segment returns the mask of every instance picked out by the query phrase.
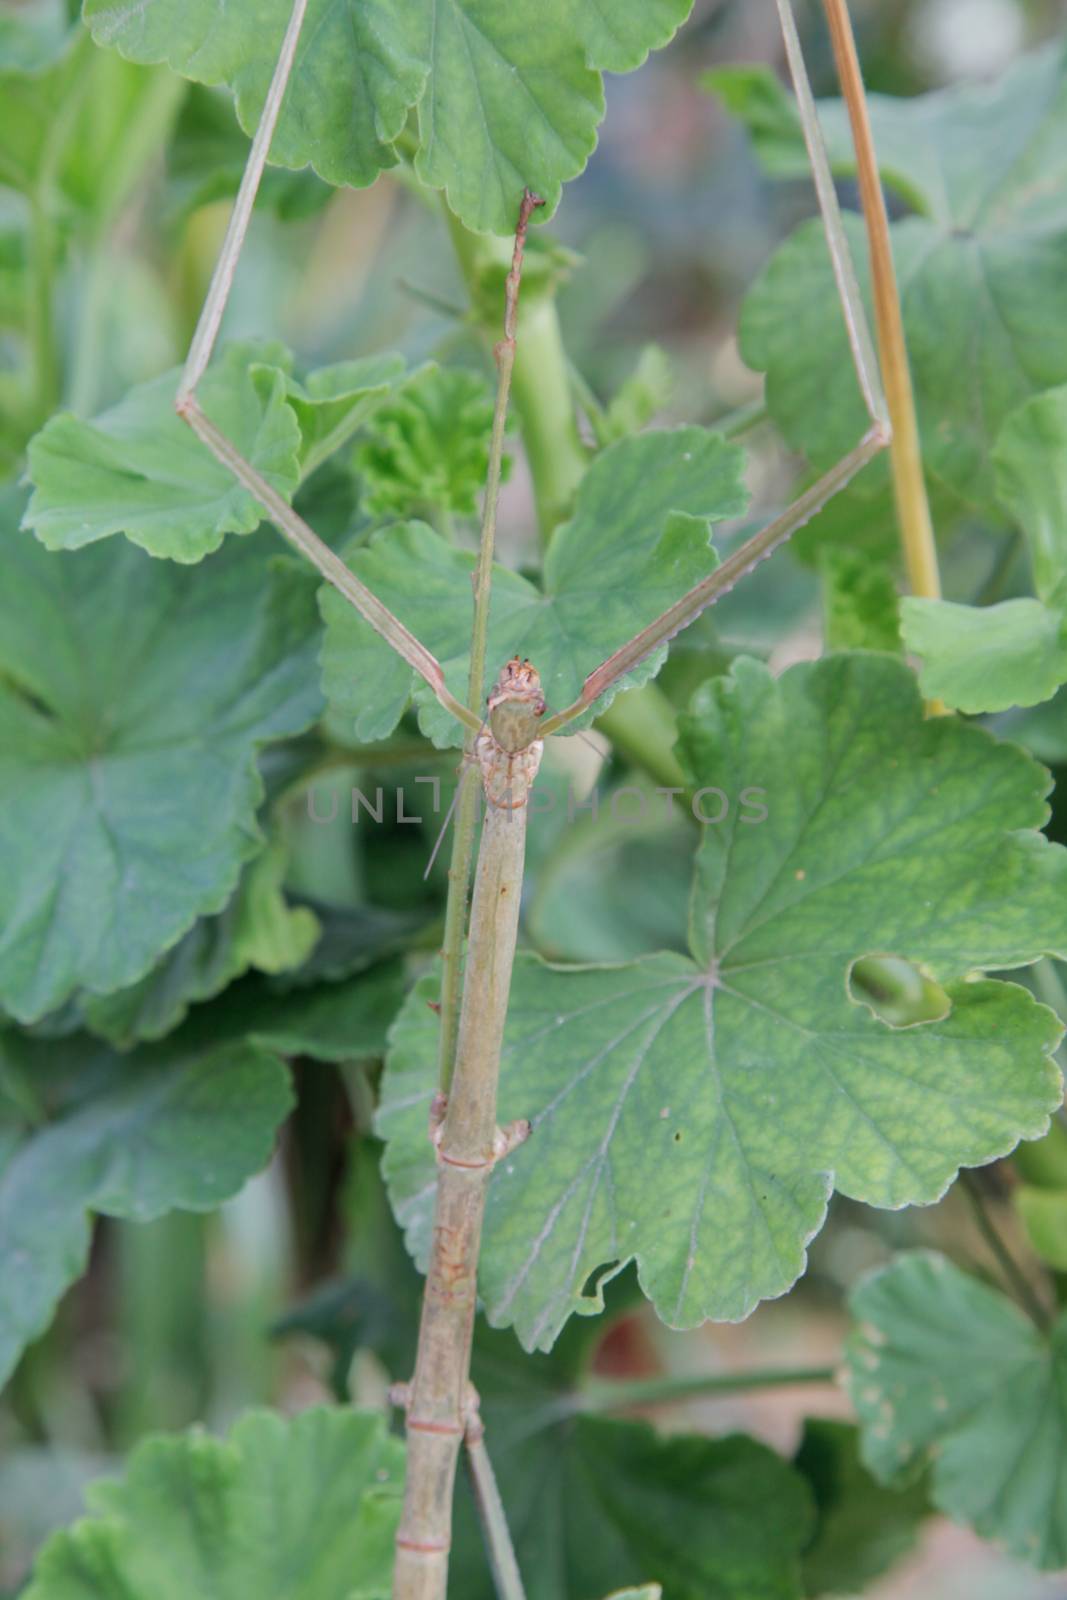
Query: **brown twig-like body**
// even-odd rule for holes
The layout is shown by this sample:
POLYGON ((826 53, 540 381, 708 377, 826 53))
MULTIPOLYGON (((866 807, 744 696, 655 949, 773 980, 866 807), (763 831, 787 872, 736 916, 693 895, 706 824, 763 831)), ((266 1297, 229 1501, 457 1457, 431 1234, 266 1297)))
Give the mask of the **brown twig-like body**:
POLYGON ((438 1178, 431 1257, 425 1286, 415 1374, 406 1396, 408 1453, 405 1503, 397 1538, 393 1600, 443 1600, 446 1588, 455 1473, 470 1414, 469 1364, 477 1295, 477 1269, 486 1194, 493 1166, 529 1129, 498 1130, 496 1116, 498 1069, 516 941, 524 862, 527 800, 542 755, 536 727, 544 706, 537 674, 528 664, 512 661, 505 668, 489 701, 489 720, 475 747, 487 805, 476 874, 455 1067, 450 1096, 436 1098, 430 1134, 437 1148, 438 1178))

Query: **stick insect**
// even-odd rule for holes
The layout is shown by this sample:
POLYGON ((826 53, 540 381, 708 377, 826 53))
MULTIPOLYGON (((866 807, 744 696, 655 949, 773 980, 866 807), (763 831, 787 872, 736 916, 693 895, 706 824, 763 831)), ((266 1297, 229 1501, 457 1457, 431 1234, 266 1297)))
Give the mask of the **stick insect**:
POLYGON ((439 662, 284 501, 203 412, 196 392, 212 355, 295 58, 308 0, 295 1, 221 251, 176 395, 176 409, 209 450, 255 498, 269 519, 413 669, 466 732, 466 755, 458 802, 445 935, 441 1011, 441 1087, 430 1118, 439 1171, 432 1254, 425 1286, 415 1376, 393 1393, 407 1414, 407 1490, 396 1543, 393 1600, 444 1600, 447 1580, 454 1480, 464 1440, 497 1589, 503 1600, 522 1600, 522 1588, 468 1375, 477 1293, 477 1263, 487 1187, 495 1163, 529 1132, 527 1124, 498 1129, 495 1112, 498 1068, 517 933, 524 861, 526 804, 546 737, 563 732, 625 674, 689 624, 790 537, 882 451, 889 446, 912 586, 918 593, 936 593, 936 572, 886 220, 851 27, 844 0, 824 0, 839 75, 850 115, 869 244, 877 333, 888 401, 853 267, 789 0, 776 0, 854 367, 869 421, 865 433, 839 463, 651 624, 626 641, 588 675, 574 703, 546 716, 535 663, 513 660, 504 666, 486 704, 483 684, 502 444, 515 351, 518 295, 527 225, 538 200, 527 191, 521 208, 505 298, 504 336, 494 350, 499 379, 475 589, 469 692, 465 704, 449 691, 439 662), (468 922, 467 907, 479 784, 487 803, 468 922))

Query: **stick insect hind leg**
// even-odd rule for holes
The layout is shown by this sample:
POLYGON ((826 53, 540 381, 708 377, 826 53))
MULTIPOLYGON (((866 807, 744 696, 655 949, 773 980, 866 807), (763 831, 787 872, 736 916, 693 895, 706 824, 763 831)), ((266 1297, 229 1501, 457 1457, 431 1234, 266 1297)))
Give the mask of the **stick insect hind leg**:
POLYGON ((431 688, 439 701, 469 732, 478 730, 478 719, 447 690, 442 669, 434 657, 375 595, 367 589, 205 414, 197 398, 197 390, 213 352, 294 63, 309 0, 295 0, 292 9, 261 116, 210 285, 191 344, 175 400, 175 409, 220 463, 247 489, 284 537, 318 569, 431 688))

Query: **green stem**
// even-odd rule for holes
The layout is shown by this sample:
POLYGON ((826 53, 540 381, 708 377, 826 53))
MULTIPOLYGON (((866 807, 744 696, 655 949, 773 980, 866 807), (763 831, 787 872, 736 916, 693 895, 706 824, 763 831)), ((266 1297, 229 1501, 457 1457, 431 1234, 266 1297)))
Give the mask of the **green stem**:
MULTIPOLYGON (((555 300, 550 289, 541 287, 535 296, 528 296, 521 313, 519 345, 514 372, 514 398, 533 484, 542 543, 546 546, 556 526, 566 517, 590 459, 579 435, 574 408, 571 376, 564 349, 555 300)), ((456 255, 477 316, 488 334, 495 324, 496 308, 486 301, 485 278, 504 263, 505 242, 493 236, 473 234, 446 208, 446 218, 456 255)))
POLYGON ((686 789, 685 776, 674 753, 677 731, 674 708, 665 694, 653 682, 620 694, 597 720, 596 727, 610 739, 614 747, 665 787, 686 789))
POLYGON ((736 439, 768 420, 769 413, 765 400, 761 398, 739 407, 712 423, 714 429, 728 439, 736 439))
POLYGON ((960 1174, 962 1190, 969 1202, 979 1231, 999 1265, 1005 1278, 1029 1316, 1042 1331, 1047 1331, 1050 1325, 1049 1313, 1038 1298, 1023 1271, 1014 1259, 1000 1235, 990 1215, 980 1182, 969 1170, 963 1169, 960 1174))
POLYGON ((556 527, 569 516, 577 489, 588 466, 589 456, 581 441, 574 414, 572 389, 555 300, 544 294, 532 302, 523 320, 522 341, 515 372, 515 404, 534 490, 542 542, 546 547, 556 527))
POLYGON ((836 1380, 836 1368, 832 1366, 756 1369, 731 1373, 700 1374, 622 1381, 594 1381, 583 1387, 571 1398, 570 1407, 575 1413, 592 1414, 611 1413, 636 1407, 676 1403, 696 1397, 732 1394, 775 1387, 814 1384, 833 1384, 836 1380))

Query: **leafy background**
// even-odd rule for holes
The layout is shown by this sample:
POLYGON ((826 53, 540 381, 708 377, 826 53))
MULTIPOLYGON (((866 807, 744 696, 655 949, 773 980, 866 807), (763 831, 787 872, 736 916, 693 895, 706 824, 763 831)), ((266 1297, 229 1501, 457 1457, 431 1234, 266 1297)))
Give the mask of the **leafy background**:
MULTIPOLYGON (((222 1595, 240 1594, 250 1474, 284 1458, 310 1501, 335 1450, 359 1510, 359 1571, 346 1516, 329 1508, 307 1599, 381 1594, 398 1463, 373 1416, 317 1408, 336 1398, 379 1412, 386 1378, 408 1373, 417 1281, 388 1206, 372 1126, 389 1023, 424 1032, 443 900, 443 864, 422 876, 455 776, 446 730, 394 674, 354 704, 351 654, 368 674, 367 642, 327 614, 323 684, 316 589, 171 417, 167 395, 196 317, 246 149, 229 96, 159 65, 159 38, 119 39, 130 61, 68 32, 67 7, 43 2, 0 9, 0 446, 6 586, 0 605, 4 877, 0 881, 0 1365, 0 1594, 19 1594, 43 1538, 90 1506, 108 1513, 53 1542, 28 1593, 53 1600, 80 1551, 105 1552, 125 1581, 184 1531, 152 1518, 197 1482, 228 1508, 205 1560, 222 1595), (348 820, 351 787, 386 796, 381 825, 348 820), (116 810, 137 822, 117 859, 108 825, 116 810)), ((988 1505, 969 1466, 1001 1424, 1043 1421, 1034 1472, 1062 1452, 1063 1340, 1038 1348, 959 1186, 933 1206, 881 1211, 835 1197, 798 1288, 745 1321, 668 1333, 627 1274, 566 1291, 608 1305, 602 1319, 571 1318, 551 1350, 526 1358, 510 1330, 480 1328, 474 1368, 535 1596, 599 1597, 656 1574, 670 1597, 873 1593, 883 1600, 1063 1596, 1032 1564, 1064 1565, 1067 1506, 988 1505), (574 1419, 572 1398, 617 1380, 711 1377, 749 1366, 834 1364, 848 1339, 848 1385, 695 1398, 574 1419), (1013 1374, 1007 1418, 951 1386, 968 1366, 1013 1374), (918 1284, 932 1314, 923 1350, 898 1353, 918 1284), (663 1543, 635 1539, 664 1512, 643 1498, 651 1481, 673 1487, 663 1543), (612 1513, 586 1499, 590 1480, 610 1483, 612 1513)), ((745 509, 734 479, 689 484, 667 470, 678 426, 705 428, 766 396, 771 413, 744 433, 752 517, 779 507, 804 473, 849 442, 855 414, 787 103, 736 63, 782 68, 773 5, 701 0, 679 37, 632 76, 613 76, 669 34, 685 7, 660 0, 617 40, 585 39, 591 64, 609 68, 601 145, 529 252, 527 306, 562 328, 586 438, 670 490, 643 531, 673 531, 689 563, 709 563, 705 518, 726 548, 745 509)), ((268 172, 227 325, 218 411, 323 535, 387 579, 392 552, 416 537, 460 590, 485 461, 489 369, 476 318, 499 290, 500 272, 380 142, 384 129, 469 224, 507 226, 516 125, 505 95, 489 107, 498 185, 464 182, 460 85, 435 124, 404 121, 423 94, 416 39, 410 80, 369 86, 340 161, 352 189, 278 166, 268 172)), ((1038 64, 1010 69, 993 119, 951 92, 932 123, 960 159, 936 175, 913 121, 878 103, 948 598, 942 611, 903 611, 924 684, 1058 772, 1067 765, 1064 487, 1048 469, 1067 428, 1062 328, 1064 79, 1056 42, 1038 64), (991 269, 999 313, 975 312, 975 259, 991 269), (976 361, 978 383, 964 390, 945 326, 976 361), (998 186, 983 141, 1013 166, 998 186)), ((679 808, 624 827, 612 796, 679 781, 668 724, 741 653, 782 669, 831 645, 899 651, 896 554, 886 480, 878 469, 675 645, 646 697, 619 697, 591 739, 558 744, 543 773, 557 808, 534 820, 524 937, 536 960, 684 963, 696 830, 679 808), (600 800, 566 826, 566 784, 600 800)), ((1056 5, 986 0, 967 23, 952 0, 854 6, 870 86, 891 96, 959 84, 1057 37, 1056 5)), ((519 371, 500 542, 516 613, 540 581, 539 523, 566 521, 584 447, 537 434, 554 371, 532 361, 519 371)), ((1067 1265, 1067 1133, 1053 1133, 979 1175, 980 1201, 1042 1292, 1060 1294, 1067 1265)), ((544 169, 550 200, 590 152, 601 89, 567 25, 536 69, 566 138, 544 169)), ((1039 1126, 1051 1102, 1043 1025, 1018 1022, 1028 1066, 1007 1095, 972 1096, 965 1155, 990 1157, 1039 1126)), ((877 1038, 883 1025, 845 998, 837 945, 822 941, 825 972, 747 998, 813 1007, 877 1038)), ((923 949, 936 990, 979 961, 993 969, 1062 943, 1055 903, 1031 941, 923 949)), ((841 1183, 845 1192, 884 1203, 933 1199, 949 1174, 930 1170, 841 1183)), ((488 1596, 468 1506, 460 1509, 456 1593, 488 1596)), ((1059 965, 1045 960, 1022 975, 1036 997, 1067 1015, 1059 965)), ((1015 826, 1040 823, 1039 782, 1017 758, 1015 826)), ((819 93, 833 92, 826 43, 816 27, 804 39, 819 93)), ((605 609, 559 582, 573 616, 609 630, 605 609)), ((658 569, 652 537, 622 574, 648 588, 658 569)), ((889 707, 903 668, 884 664, 867 701, 889 707)), ((824 1198, 804 1193, 805 1216, 785 1230, 794 1256, 824 1198)), ((590 524, 609 529, 595 473, 582 491, 590 524)), ((1030 999, 993 981, 997 1004, 1032 1020, 1030 999)), ((114 34, 117 7, 92 0, 93 31, 114 34)), ((254 114, 258 68, 238 87, 242 120, 254 114)), ((156 2, 176 65, 174 6, 156 2)), ((297 1515, 282 1542, 302 1564, 297 1515)), ((194 1567, 146 1581, 197 1584, 194 1567)), ((1067 838, 1055 795, 1049 837, 1067 838)), ((714 877, 714 835, 698 870, 714 877)))

